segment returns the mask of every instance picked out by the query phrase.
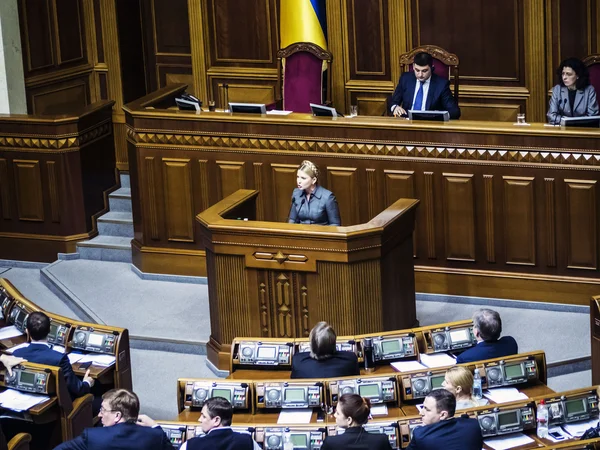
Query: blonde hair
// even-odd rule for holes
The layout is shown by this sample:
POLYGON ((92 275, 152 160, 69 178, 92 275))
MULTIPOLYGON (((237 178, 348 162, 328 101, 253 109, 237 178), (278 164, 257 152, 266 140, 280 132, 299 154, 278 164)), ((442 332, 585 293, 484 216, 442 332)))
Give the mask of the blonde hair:
POLYGON ((453 386, 461 388, 462 393, 468 395, 472 397, 473 375, 470 370, 464 367, 460 366, 456 366, 451 368, 446 371, 446 376, 453 386))
POLYGON ((299 165, 298 170, 299 170, 309 175, 310 177, 319 179, 320 172, 318 166, 317 166, 312 162, 308 160, 305 160, 299 165))

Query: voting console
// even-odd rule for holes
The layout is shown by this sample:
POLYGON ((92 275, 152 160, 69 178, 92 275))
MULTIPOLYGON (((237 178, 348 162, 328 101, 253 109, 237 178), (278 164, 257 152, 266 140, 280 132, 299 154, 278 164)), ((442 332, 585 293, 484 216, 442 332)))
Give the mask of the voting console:
MULTIPOLYGON (((416 323, 412 237, 418 200, 399 199, 367 223, 346 227, 277 223, 258 220, 257 205, 262 200, 260 191, 238 190, 197 216, 206 250, 211 317, 211 336, 208 346, 208 359, 221 369, 229 369, 230 358, 235 358, 234 363, 260 365, 286 365, 291 362, 292 350, 283 342, 277 345, 241 343, 231 355, 231 343, 235 336, 250 336, 288 340, 307 337, 314 323, 324 320, 332 324, 340 335, 357 335, 413 327, 416 323)), ((377 354, 384 358, 386 354, 415 351, 410 337, 407 342, 398 340, 391 341, 377 354)))

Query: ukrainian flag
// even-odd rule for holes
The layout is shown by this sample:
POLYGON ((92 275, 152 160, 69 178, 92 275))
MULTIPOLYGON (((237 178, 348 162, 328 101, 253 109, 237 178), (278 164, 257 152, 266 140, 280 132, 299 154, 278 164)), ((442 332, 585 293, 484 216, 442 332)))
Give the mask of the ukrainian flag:
POLYGON ((281 0, 280 7, 280 36, 281 40, 280 44, 280 48, 284 48, 291 44, 299 42, 310 42, 319 46, 324 49, 327 49, 326 34, 325 0, 281 0))

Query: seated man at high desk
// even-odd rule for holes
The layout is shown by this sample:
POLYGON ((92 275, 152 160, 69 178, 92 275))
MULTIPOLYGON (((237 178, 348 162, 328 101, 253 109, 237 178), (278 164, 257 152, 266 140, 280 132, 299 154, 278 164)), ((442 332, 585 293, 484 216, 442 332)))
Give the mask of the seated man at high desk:
POLYGON ((433 59, 431 55, 425 52, 420 52, 415 55, 412 72, 404 72, 400 78, 391 100, 391 111, 394 116, 407 116, 409 110, 448 111, 450 119, 460 119, 461 112, 450 90, 449 81, 435 74, 433 66, 433 59))
POLYGON ((31 342, 29 346, 15 350, 13 354, 15 356, 24 358, 33 363, 56 366, 61 368, 66 381, 68 391, 73 399, 77 398, 89 393, 91 388, 94 384, 94 379, 89 376, 89 368, 81 381, 74 372, 68 357, 66 353, 53 350, 52 345, 47 342, 47 337, 50 331, 50 320, 48 316, 42 312, 33 312, 28 316, 26 326, 26 332, 28 337, 31 342))
POLYGON ((518 346, 514 338, 509 336, 500 337, 502 330, 502 322, 498 312, 490 309, 480 309, 473 315, 473 331, 477 341, 476 346, 465 351, 458 356, 456 362, 460 364, 512 355, 518 354, 518 346))

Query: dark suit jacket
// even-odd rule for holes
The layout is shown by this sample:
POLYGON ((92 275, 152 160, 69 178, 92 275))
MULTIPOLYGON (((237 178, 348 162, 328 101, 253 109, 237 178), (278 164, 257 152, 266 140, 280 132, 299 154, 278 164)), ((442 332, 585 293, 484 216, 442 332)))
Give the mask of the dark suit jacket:
POLYGON ((310 352, 304 352, 295 354, 292 360, 292 367, 291 378, 327 378, 360 375, 360 370, 357 357, 353 352, 343 351, 337 351, 331 358, 324 360, 316 360, 310 357, 310 352))
POLYGON ((389 450, 392 448, 386 435, 382 434, 373 434, 369 433, 361 426, 347 428, 343 434, 336 436, 328 436, 324 441, 321 450, 343 450, 357 446, 362 446, 371 450, 389 450))
POLYGON ((25 358, 28 362, 53 366, 57 366, 61 368, 66 381, 68 390, 73 399, 81 396, 90 393, 90 387, 88 383, 84 382, 76 376, 67 355, 51 349, 45 344, 37 343, 31 343, 28 347, 19 349, 14 352, 14 356, 25 358))
POLYGON ((318 185, 317 186, 310 198, 309 202, 306 201, 306 196, 303 190, 298 188, 294 189, 292 196, 292 203, 289 216, 289 223, 313 224, 324 225, 341 225, 341 221, 337 201, 332 192, 318 185))
POLYGON ((203 436, 193 438, 187 441, 187 450, 254 450, 254 443, 252 437, 248 434, 235 432, 229 428, 222 429, 220 428, 214 428, 207 434, 203 436))
POLYGON ((477 420, 460 417, 441 421, 431 425, 426 425, 415 429, 407 450, 481 450, 483 447, 483 440, 480 427, 477 420))
POLYGON ((518 346, 514 338, 510 336, 506 336, 494 341, 485 341, 479 342, 476 346, 469 349, 458 355, 456 362, 459 364, 502 357, 517 354, 518 352, 518 346))
MULTIPOLYGON (((425 110, 431 110, 448 111, 451 119, 458 119, 461 114, 460 110, 450 90, 448 81, 434 73, 432 74, 427 97, 425 101, 425 110)), ((399 105, 407 111, 412 109, 413 99, 417 82, 414 72, 406 72, 401 75, 398 84, 392 97, 391 105, 399 105)))
POLYGON ((173 447, 163 430, 159 427, 152 428, 130 423, 121 423, 107 427, 98 427, 85 429, 79 437, 61 444, 55 450, 135 450, 139 449, 150 450, 173 450, 173 447))
POLYGON ((576 93, 573 109, 572 111, 569 99, 568 88, 559 84, 554 86, 551 97, 547 114, 548 123, 559 124, 561 116, 572 117, 593 116, 599 114, 599 108, 594 87, 590 85, 583 89, 578 89, 576 93))

